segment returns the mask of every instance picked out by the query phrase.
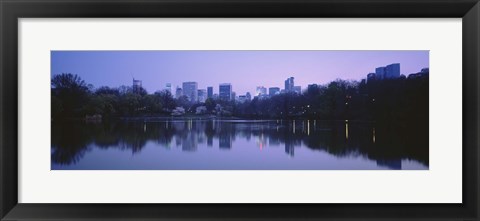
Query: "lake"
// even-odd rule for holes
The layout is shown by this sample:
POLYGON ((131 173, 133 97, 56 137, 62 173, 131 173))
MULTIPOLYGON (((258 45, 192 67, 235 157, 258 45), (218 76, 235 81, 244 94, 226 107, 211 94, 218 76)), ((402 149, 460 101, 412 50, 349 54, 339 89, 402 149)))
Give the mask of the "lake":
POLYGON ((52 123, 51 170, 57 170, 428 170, 429 156, 428 129, 420 129, 414 126, 390 123, 383 124, 351 121, 287 120, 227 120, 212 119, 208 120, 164 120, 156 122, 136 122, 119 121, 94 123, 80 122, 52 123))

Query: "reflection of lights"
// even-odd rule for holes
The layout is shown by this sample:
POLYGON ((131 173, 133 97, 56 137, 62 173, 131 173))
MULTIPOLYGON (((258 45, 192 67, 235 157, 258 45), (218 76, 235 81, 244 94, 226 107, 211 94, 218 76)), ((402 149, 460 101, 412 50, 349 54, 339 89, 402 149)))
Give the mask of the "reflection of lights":
POLYGON ((261 150, 265 147, 264 146, 266 147, 266 141, 264 137, 264 136, 263 132, 258 138, 258 143, 260 151, 261 150))
POLYGON ((293 132, 295 135, 295 120, 293 120, 293 132))
POLYGON ((146 132, 146 123, 144 123, 144 132, 146 132))
POLYGON ((345 132, 346 138, 348 141, 348 123, 346 123, 345 126, 345 132))
POLYGON ((307 135, 311 134, 310 133, 310 122, 308 119, 307 124, 307 135))
POLYGON ((377 142, 376 141, 375 128, 373 128, 373 143, 377 142))

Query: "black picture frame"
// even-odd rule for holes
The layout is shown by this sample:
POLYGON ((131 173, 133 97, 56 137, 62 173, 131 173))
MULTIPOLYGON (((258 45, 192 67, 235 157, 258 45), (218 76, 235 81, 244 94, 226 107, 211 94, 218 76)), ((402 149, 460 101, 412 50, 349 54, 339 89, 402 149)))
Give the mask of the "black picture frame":
POLYGON ((101 1, 83 0, 0 0, 1 53, 0 96, 0 159, 0 214, 1 220, 87 220, 108 219, 138 220, 235 219, 264 220, 278 219, 351 220, 386 219, 396 220, 479 220, 479 173, 478 128, 480 40, 480 5, 477 0, 255 0, 147 0, 139 1, 133 0, 101 1), (450 17, 462 18, 463 70, 462 88, 463 98, 463 203, 459 204, 28 204, 18 203, 18 27, 18 18, 46 18, 64 17, 111 18, 128 17, 212 17, 216 18, 235 17, 353 17, 389 18, 393 17, 418 18, 439 18, 450 17))

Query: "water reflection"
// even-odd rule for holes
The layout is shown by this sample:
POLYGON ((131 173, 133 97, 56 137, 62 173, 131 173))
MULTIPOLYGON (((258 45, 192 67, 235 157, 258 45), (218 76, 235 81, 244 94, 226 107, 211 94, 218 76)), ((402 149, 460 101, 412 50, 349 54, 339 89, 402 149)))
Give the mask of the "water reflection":
POLYGON ((276 120, 270 121, 178 120, 176 121, 148 122, 107 122, 96 124, 75 122, 52 125, 52 169, 407 169, 428 169, 428 129, 406 124, 378 124, 355 122, 328 122, 313 120, 276 120), (130 153, 130 158, 125 157, 124 153, 130 153))

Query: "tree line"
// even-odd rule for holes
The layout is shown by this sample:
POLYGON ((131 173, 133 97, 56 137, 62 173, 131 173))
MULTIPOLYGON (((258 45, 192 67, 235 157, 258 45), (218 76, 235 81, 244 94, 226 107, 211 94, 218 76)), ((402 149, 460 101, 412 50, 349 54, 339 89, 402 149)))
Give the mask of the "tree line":
POLYGON ((190 102, 186 95, 175 99, 170 92, 166 90, 149 93, 143 88, 134 91, 132 87, 122 86, 115 88, 104 86, 96 88, 82 80, 78 75, 63 73, 52 77, 51 84, 51 119, 82 118, 88 115, 100 115, 104 118, 162 116, 170 116, 176 109, 181 108, 188 114, 205 114, 254 119, 290 119, 301 118, 331 120, 404 121, 402 120, 420 121, 428 125, 428 111, 429 99, 428 75, 420 77, 362 81, 349 81, 338 79, 327 84, 311 85, 301 93, 284 93, 272 96, 260 96, 243 102, 231 101, 209 98, 204 102, 190 102))

